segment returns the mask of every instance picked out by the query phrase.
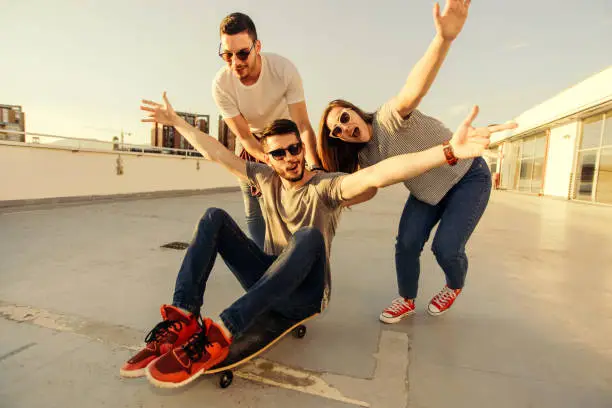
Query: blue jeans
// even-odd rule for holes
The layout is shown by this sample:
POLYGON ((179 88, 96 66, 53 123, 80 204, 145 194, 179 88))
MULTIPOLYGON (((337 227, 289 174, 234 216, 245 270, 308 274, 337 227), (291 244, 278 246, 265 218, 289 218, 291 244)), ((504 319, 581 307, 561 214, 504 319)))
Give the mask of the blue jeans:
POLYGON ((417 296, 420 271, 420 256, 425 243, 429 238, 432 229, 439 222, 432 246, 432 251, 445 274, 448 287, 452 289, 459 289, 464 287, 468 266, 468 261, 465 251, 466 244, 487 206, 491 190, 491 174, 483 158, 476 158, 468 171, 437 205, 429 205, 410 195, 405 205, 400 221, 396 245, 396 267, 399 295, 413 300, 417 296))
POLYGON ((235 337, 246 330, 258 315, 273 309, 286 317, 299 320, 320 312, 325 286, 325 268, 327 264, 325 244, 322 234, 318 229, 308 227, 299 229, 292 237, 286 249, 278 256, 268 255, 246 236, 231 217, 222 209, 212 208, 207 210, 199 222, 197 230, 184 258, 176 280, 173 304, 198 315, 203 304, 206 285, 217 255, 220 255, 247 292, 221 313, 220 318, 235 337))
POLYGON ((258 197, 253 197, 251 193, 250 184, 240 181, 240 187, 242 192, 245 209, 246 222, 250 237, 257 244, 259 248, 263 250, 264 248, 266 228, 265 222, 258 197))

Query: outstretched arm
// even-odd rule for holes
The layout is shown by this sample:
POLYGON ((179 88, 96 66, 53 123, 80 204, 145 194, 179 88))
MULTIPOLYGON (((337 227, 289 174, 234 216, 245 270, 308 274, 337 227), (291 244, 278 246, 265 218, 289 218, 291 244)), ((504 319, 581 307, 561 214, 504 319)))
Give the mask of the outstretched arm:
MULTIPOLYGON (((424 151, 395 156, 384 160, 376 164, 344 177, 341 187, 343 199, 349 201, 361 196, 375 188, 381 188, 404 181, 417 176, 433 168, 446 164, 446 159, 443 149, 443 145, 439 145, 424 151)), ((476 105, 472 111, 453 135, 449 142, 457 159, 463 159, 481 156, 485 149, 489 146, 491 134, 499 131, 516 128, 517 124, 513 122, 480 128, 472 128, 472 123, 479 111, 476 105)))
POLYGON ((175 112, 168 100, 164 91, 163 96, 164 104, 162 104, 147 100, 142 100, 141 110, 149 112, 148 117, 141 122, 155 122, 170 126, 174 126, 176 130, 188 140, 191 145, 207 159, 219 163, 235 175, 244 180, 248 179, 246 171, 246 162, 235 155, 216 139, 190 125, 175 112))
POLYGON ((434 22, 436 27, 436 35, 425 54, 412 70, 409 75, 403 88, 394 100, 394 107, 404 119, 417 107, 432 85, 443 63, 453 41, 457 37, 466 21, 471 0, 447 0, 445 8, 441 14, 439 4, 435 3, 433 11, 434 22))

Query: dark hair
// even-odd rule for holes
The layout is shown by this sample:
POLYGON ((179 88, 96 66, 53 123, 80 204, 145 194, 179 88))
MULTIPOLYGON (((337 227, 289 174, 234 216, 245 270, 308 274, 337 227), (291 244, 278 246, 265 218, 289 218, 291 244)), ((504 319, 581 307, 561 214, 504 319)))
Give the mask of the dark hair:
POLYGON ((224 34, 231 35, 239 34, 245 31, 247 32, 249 36, 253 41, 257 41, 257 32, 254 23, 250 17, 245 14, 238 12, 227 15, 221 22, 220 27, 220 36, 224 34))
POLYGON ((260 141, 264 146, 267 138, 272 136, 288 134, 294 133, 300 143, 301 141, 300 134, 297 125, 292 120, 286 119, 277 119, 265 128, 262 133, 260 139, 260 141))
POLYGON ((353 173, 359 169, 358 160, 358 153, 365 145, 365 143, 351 143, 345 142, 339 139, 330 137, 331 130, 327 125, 327 118, 331 110, 336 107, 351 109, 364 120, 367 124, 371 124, 374 118, 374 114, 365 112, 352 103, 341 99, 337 99, 329 103, 325 109, 321 118, 317 143, 317 153, 325 170, 329 172, 338 172, 353 173))

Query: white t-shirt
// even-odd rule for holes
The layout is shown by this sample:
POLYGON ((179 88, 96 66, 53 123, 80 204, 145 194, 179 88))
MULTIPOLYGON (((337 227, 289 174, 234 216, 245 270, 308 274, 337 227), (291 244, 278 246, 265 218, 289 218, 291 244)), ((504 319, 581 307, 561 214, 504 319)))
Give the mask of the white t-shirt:
POLYGON ((231 71, 227 65, 219 70, 213 82, 212 90, 214 99, 224 119, 236 117, 241 114, 245 117, 253 134, 260 132, 275 119, 291 119, 287 105, 305 101, 302 81, 297 69, 293 63, 280 55, 269 53, 261 53, 262 67, 260 75, 256 83, 248 86, 244 85, 231 71))

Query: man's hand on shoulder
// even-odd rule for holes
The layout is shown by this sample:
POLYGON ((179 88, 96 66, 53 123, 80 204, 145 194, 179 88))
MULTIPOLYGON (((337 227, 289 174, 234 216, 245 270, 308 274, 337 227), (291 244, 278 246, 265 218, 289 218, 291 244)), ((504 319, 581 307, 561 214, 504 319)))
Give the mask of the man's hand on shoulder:
POLYGON ((316 171, 327 172, 322 166, 316 165, 307 165, 307 168, 308 170, 316 172, 316 171))

